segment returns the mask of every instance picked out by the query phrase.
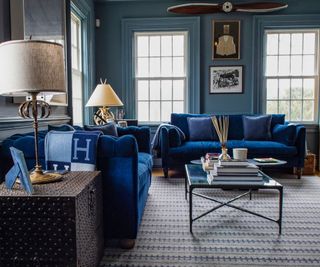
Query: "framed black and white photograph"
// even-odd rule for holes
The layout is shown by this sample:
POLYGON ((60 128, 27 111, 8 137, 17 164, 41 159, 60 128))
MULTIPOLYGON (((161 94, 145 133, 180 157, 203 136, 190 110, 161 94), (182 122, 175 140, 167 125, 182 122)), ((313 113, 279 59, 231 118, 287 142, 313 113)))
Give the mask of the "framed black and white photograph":
POLYGON ((220 21, 212 20, 212 59, 230 59, 234 60, 236 59, 240 59, 240 20, 230 21, 220 21))
POLYGON ((211 66, 210 69, 210 94, 229 93, 243 93, 243 66, 211 66))

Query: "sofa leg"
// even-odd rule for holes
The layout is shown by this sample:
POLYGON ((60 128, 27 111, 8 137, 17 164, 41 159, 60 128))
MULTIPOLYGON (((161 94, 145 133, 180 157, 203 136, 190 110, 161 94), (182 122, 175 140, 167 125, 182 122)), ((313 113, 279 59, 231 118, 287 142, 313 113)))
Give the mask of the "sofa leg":
POLYGON ((122 249, 132 249, 135 245, 135 239, 121 239, 120 241, 119 239, 119 244, 122 249))
POLYGON ((297 178, 300 179, 301 179, 302 172, 302 168, 297 168, 296 170, 297 178))
POLYGON ((163 168, 164 177, 167 178, 168 178, 169 171, 168 168, 163 168))

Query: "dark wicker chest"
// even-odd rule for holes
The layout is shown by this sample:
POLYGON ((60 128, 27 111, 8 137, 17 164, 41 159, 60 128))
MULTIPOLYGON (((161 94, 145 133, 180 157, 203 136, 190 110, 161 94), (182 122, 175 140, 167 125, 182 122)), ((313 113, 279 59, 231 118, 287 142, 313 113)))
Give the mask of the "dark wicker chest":
POLYGON ((63 267, 72 266, 91 267, 98 266, 103 252, 103 233, 102 182, 100 172, 71 172, 66 174, 61 182, 34 186, 35 193, 31 196, 26 194, 17 184, 12 191, 7 190, 3 184, 0 185, 0 266, 33 266, 52 266, 63 267))

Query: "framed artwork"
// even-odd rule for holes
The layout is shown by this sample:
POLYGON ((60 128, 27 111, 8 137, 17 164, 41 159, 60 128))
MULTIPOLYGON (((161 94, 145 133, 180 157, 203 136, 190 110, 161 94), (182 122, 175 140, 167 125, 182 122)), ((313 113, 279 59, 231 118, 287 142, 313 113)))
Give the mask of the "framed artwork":
POLYGON ((210 69, 210 94, 229 93, 243 93, 243 66, 211 66, 210 69))
POLYGON ((240 20, 232 21, 222 21, 212 20, 212 59, 240 59, 240 20))
POLYGON ((12 167, 6 175, 5 177, 5 181, 6 187, 11 190, 18 177, 20 180, 20 182, 25 191, 26 190, 28 194, 33 194, 34 191, 31 182, 29 173, 24 156, 23 152, 13 147, 10 147, 10 150, 14 165, 12 167))

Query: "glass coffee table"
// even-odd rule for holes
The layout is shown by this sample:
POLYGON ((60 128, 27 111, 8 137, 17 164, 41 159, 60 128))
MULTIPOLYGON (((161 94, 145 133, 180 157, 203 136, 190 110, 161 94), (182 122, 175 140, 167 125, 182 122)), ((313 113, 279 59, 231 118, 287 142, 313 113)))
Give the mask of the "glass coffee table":
MULTIPOLYGON (((239 181, 214 181, 209 184, 207 178, 207 173, 203 171, 202 166, 193 164, 186 164, 185 167, 186 172, 185 185, 185 198, 187 199, 189 193, 189 224, 191 234, 193 222, 218 209, 222 207, 227 206, 277 223, 279 227, 279 234, 281 234, 282 220, 283 194, 283 186, 279 183, 267 175, 260 171, 261 175, 263 175, 263 181, 259 182, 239 181), (232 204, 235 201, 245 196, 249 195, 249 199, 252 200, 252 192, 259 189, 263 189, 276 190, 279 192, 279 219, 274 219, 266 216, 232 204), (225 202, 221 201, 200 193, 194 191, 199 188, 216 189, 229 190, 236 189, 245 190, 245 193, 242 192, 237 196, 225 202), (218 203, 218 205, 209 210, 194 218, 192 213, 193 211, 193 203, 192 205, 193 196, 197 196, 218 203)), ((260 193, 257 190, 256 193, 260 193)))

